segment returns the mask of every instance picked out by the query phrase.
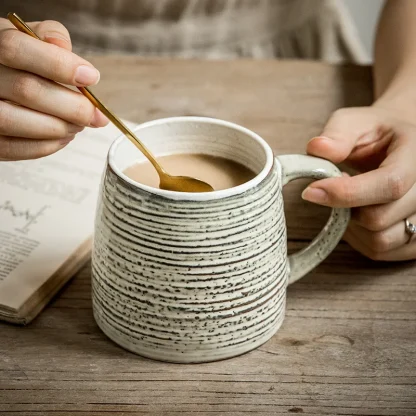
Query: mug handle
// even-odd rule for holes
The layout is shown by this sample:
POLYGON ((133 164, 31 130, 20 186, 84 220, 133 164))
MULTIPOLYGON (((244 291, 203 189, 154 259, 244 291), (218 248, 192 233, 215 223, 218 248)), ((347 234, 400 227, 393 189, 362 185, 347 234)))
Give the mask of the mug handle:
MULTIPOLYGON (((318 235, 307 247, 300 251, 289 256, 289 263, 290 271, 288 284, 292 284, 308 273, 325 259, 333 250, 341 239, 348 225, 350 217, 350 209, 346 208, 334 208, 325 226, 318 235)), ((281 166, 282 187, 295 179, 306 178, 312 178, 318 180, 326 178, 342 176, 340 170, 333 164, 326 160, 315 157, 303 155, 284 155, 276 157, 281 166)))

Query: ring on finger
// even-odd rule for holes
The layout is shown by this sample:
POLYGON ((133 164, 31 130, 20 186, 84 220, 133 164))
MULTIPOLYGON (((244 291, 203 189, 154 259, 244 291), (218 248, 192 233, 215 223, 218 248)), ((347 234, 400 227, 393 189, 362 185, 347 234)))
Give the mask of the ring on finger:
POLYGON ((406 244, 410 244, 410 243, 415 235, 416 235, 416 225, 410 222, 409 219, 405 219, 405 232, 408 236, 408 240, 407 240, 406 244))

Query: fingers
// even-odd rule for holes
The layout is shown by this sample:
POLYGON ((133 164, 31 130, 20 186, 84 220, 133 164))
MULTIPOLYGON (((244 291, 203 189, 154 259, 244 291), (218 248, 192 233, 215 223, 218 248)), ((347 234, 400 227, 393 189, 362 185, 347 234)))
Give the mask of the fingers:
POLYGON ((61 139, 55 140, 36 140, 23 138, 0 136, 0 161, 15 161, 20 160, 35 159, 47 156, 54 153, 63 148, 76 136, 73 134, 61 139))
MULTIPOLYGON (((389 246, 388 237, 373 237, 371 244, 358 228, 354 227, 350 227, 345 234, 344 238, 353 248, 372 260, 379 261, 399 261, 414 260, 416 257, 416 238, 413 238, 410 244, 406 244, 408 240, 408 237, 404 231, 404 221, 402 221, 401 226, 402 234, 407 237, 401 237, 402 240, 406 240, 402 245, 395 247, 396 244, 391 244, 391 250, 384 250, 389 246)), ((415 220, 416 216, 410 217, 415 220)))
POLYGON ((411 189, 416 182, 416 165, 413 160, 416 153, 416 128, 406 126, 406 132, 397 134, 392 140, 388 149, 388 155, 379 168, 353 177, 332 178, 314 182, 303 193, 303 198, 311 202, 333 207, 357 207, 387 203, 399 200, 411 189))
POLYGON ((79 86, 95 85, 99 80, 99 73, 90 63, 71 52, 72 47, 69 34, 65 27, 55 21, 33 22, 28 24, 45 43, 20 32, 6 19, 0 19, 0 160, 17 160, 39 158, 53 153, 67 145, 84 126, 101 127, 109 122, 85 97, 56 83, 79 86))
MULTIPOLYGON (((82 126, 101 127, 105 126, 108 122, 107 118, 98 110, 83 95, 58 84, 35 75, 22 71, 0 66, 0 98, 11 101, 34 110, 57 117, 70 123, 82 126)), ((4 134, 21 136, 21 131, 13 133, 3 131, 4 134)))
POLYGON ((303 193, 302 196, 305 200, 326 206, 335 207, 359 207, 387 203, 397 200, 406 194, 408 190, 408 185, 403 176, 389 170, 381 168, 373 171, 348 178, 347 177, 326 179, 312 183, 303 193))
POLYGON ((416 258, 416 237, 409 245, 403 218, 409 218, 411 222, 416 223, 416 165, 414 158, 416 151, 416 127, 401 120, 394 119, 385 110, 373 107, 368 108, 344 109, 337 111, 330 119, 321 136, 313 139, 308 143, 307 150, 309 154, 330 160, 335 163, 347 162, 363 173, 352 177, 345 175, 339 178, 329 178, 312 183, 303 193, 303 198, 309 201, 332 207, 354 207, 352 221, 344 237, 354 248, 371 259, 387 261, 409 260, 416 258))
MULTIPOLYGON (((403 198, 393 203, 354 209, 352 215, 352 220, 345 238, 352 246, 363 254, 375 260, 383 260, 388 261, 413 259, 416 255, 416 247, 412 248, 408 248, 409 235, 405 231, 405 223, 404 219, 408 218, 412 223, 416 223, 416 184, 403 198)), ((414 236, 411 246, 416 239, 414 236)))
MULTIPOLYGON (((53 44, 70 51, 72 50, 72 45, 69 33, 65 26, 59 22, 50 20, 38 22, 30 22, 26 24, 44 41, 53 44)), ((0 19, 0 30, 5 29, 14 29, 13 24, 9 20, 5 19, 0 19)))
MULTIPOLYGON (((20 32, 12 27, 11 23, 1 18, 0 25, 0 64, 13 68, 23 70, 60 83, 77 86, 83 86, 94 85, 98 83, 100 76, 98 70, 94 68, 92 64, 69 51, 56 45, 40 41, 20 32)), ((57 25, 46 24, 43 29, 54 26, 56 30, 60 30, 57 25)), ((58 33, 62 34, 62 30, 58 33)))
POLYGON ((68 123, 58 118, 31 110, 24 107, 18 106, 0 100, 0 135, 5 136, 23 137, 25 138, 46 140, 63 139, 82 131, 83 127, 68 123))
MULTIPOLYGON (((404 246, 409 241, 409 236, 405 231, 405 223, 403 219, 385 230, 373 232, 354 223, 350 223, 350 228, 358 238, 359 237, 361 242, 375 252, 380 254, 388 252, 404 246)), ((416 215, 412 215, 408 217, 412 223, 416 223, 416 215)))
POLYGON ((391 203, 361 207, 362 208, 353 209, 352 214, 352 222, 357 225, 367 230, 377 232, 385 230, 406 218, 410 217, 416 210, 416 185, 414 185, 410 191, 402 198, 391 203))

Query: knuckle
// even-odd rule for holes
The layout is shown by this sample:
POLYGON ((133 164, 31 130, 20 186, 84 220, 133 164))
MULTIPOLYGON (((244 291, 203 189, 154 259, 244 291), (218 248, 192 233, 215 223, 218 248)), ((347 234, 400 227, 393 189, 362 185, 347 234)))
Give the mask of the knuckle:
POLYGON ((337 202, 341 206, 354 206, 356 198, 356 191, 354 187, 350 184, 344 183, 341 182, 338 186, 337 188, 333 189, 331 197, 332 200, 337 202))
POLYGON ((360 109, 359 108, 351 107, 348 107, 344 108, 340 108, 334 111, 331 117, 331 120, 336 121, 343 120, 348 118, 355 117, 360 109))
POLYGON ((11 143, 7 138, 1 137, 0 138, 0 160, 14 160, 12 152, 11 143))
POLYGON ((355 194, 354 190, 349 187, 346 187, 344 191, 343 196, 340 196, 339 199, 344 202, 344 205, 348 207, 356 205, 355 204, 355 194))
POLYGON ((384 259, 384 254, 380 252, 376 252, 371 250, 366 253, 364 253, 368 258, 374 261, 383 261, 384 259))
POLYGON ((56 79, 62 79, 62 75, 67 73, 67 68, 71 68, 71 60, 66 50, 57 47, 52 66, 51 67, 51 73, 53 78, 56 79))
POLYGON ((81 96, 74 108, 73 114, 71 118, 71 122, 81 126, 88 126, 92 119, 94 114, 95 108, 85 97, 81 96))
POLYGON ((12 125, 11 115, 7 104, 3 102, 0 101, 0 134, 4 134, 6 135, 10 134, 11 129, 12 125))
POLYGON ((58 139, 62 139, 66 137, 71 134, 69 126, 69 124, 60 120, 59 121, 59 122, 51 124, 49 127, 48 132, 47 138, 44 141, 45 143, 49 141, 58 139))
POLYGON ((325 128, 325 135, 328 135, 334 138, 337 134, 340 123, 342 123, 347 113, 348 109, 342 108, 334 111, 327 122, 325 128))
POLYGON ((377 232, 372 235, 371 242, 371 247, 373 252, 374 250, 374 253, 384 253, 390 250, 392 246, 393 242, 391 237, 389 233, 384 231, 380 231, 382 232, 377 232))
POLYGON ((58 151, 59 149, 59 142, 56 140, 47 140, 49 141, 42 142, 38 148, 38 150, 36 154, 33 158, 41 158, 52 154, 58 151))
POLYGON ((377 251, 373 249, 368 249, 367 252, 363 253, 365 256, 374 261, 379 262, 385 262, 389 260, 387 254, 387 252, 379 251, 377 251))
POLYGON ((367 207, 361 208, 357 219, 359 224, 364 228, 371 231, 376 232, 382 231, 389 226, 388 219, 385 213, 381 208, 373 206, 374 207, 367 207))
POLYGON ((409 190, 406 181, 405 176, 398 170, 388 173, 387 180, 387 188, 388 186, 387 192, 391 200, 393 201, 401 199, 409 190))
POLYGON ((342 118, 346 116, 349 112, 350 109, 346 108, 341 108, 334 111, 331 118, 336 119, 342 118))
POLYGON ((40 81, 36 77, 24 72, 16 76, 12 86, 12 92, 14 97, 19 100, 29 101, 33 101, 39 98, 41 94, 42 89, 42 85, 40 81))
POLYGON ((59 140, 38 140, 33 142, 33 146, 30 150, 26 157, 28 159, 37 159, 45 157, 50 155, 56 152, 59 148, 59 140))
POLYGON ((5 30, 0 33, 0 61, 5 65, 10 65, 15 59, 20 48, 19 32, 13 30, 5 30))

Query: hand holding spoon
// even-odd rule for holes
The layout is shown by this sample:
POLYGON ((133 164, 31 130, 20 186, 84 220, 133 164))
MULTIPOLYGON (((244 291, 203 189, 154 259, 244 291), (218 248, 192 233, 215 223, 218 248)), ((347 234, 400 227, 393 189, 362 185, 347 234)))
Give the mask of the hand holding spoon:
MULTIPOLYGON (((160 181, 159 188, 166 190, 181 192, 210 192, 214 190, 209 184, 195 178, 184 176, 173 176, 167 173, 157 161, 153 155, 125 124, 102 103, 87 87, 78 87, 81 93, 90 100, 90 102, 102 112, 121 132, 125 134, 130 141, 142 152, 154 167, 159 175, 160 181)), ((25 33, 39 40, 41 40, 17 14, 13 13, 9 13, 8 18, 13 25, 20 31, 25 33)))

